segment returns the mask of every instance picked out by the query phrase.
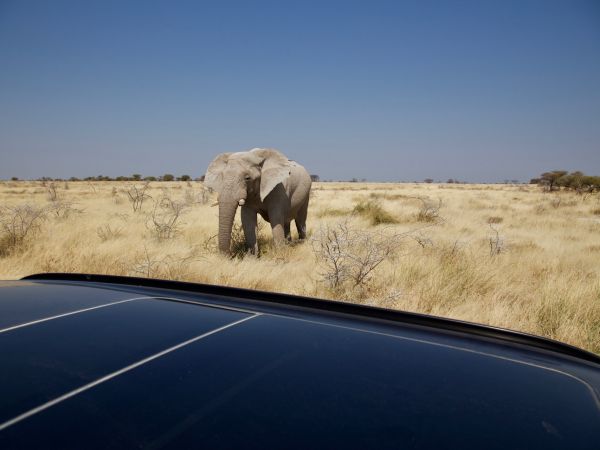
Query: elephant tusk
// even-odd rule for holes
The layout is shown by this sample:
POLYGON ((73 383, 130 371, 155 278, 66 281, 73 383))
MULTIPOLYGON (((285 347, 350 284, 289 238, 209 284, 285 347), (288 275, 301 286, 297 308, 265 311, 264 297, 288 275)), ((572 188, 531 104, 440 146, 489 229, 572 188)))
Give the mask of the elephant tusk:
POLYGON ((217 201, 215 202, 209 206, 213 207, 218 206, 219 204, 219 202, 217 201))
POLYGON ((245 199, 240 199, 238 202, 239 205, 242 206, 245 204, 245 199))

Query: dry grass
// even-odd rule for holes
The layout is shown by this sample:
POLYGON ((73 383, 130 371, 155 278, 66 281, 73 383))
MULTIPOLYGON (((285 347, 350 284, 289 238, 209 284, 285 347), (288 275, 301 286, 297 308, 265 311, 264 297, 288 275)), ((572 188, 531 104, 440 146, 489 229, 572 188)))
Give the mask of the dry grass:
POLYGON ((343 221, 356 236, 376 243, 395 238, 392 249, 375 247, 375 263, 382 253, 385 258, 359 283, 327 283, 327 264, 310 243, 274 248, 270 243, 269 225, 261 226, 261 258, 244 257, 239 235, 234 237, 238 258, 223 258, 216 250, 217 214, 201 183, 151 183, 143 194, 148 196, 135 212, 129 194, 136 195, 131 183, 95 182, 56 183, 51 191, 39 182, 0 182, 1 223, 11 225, 11 211, 44 211, 43 217, 35 220, 30 232, 11 237, 0 230, 0 279, 15 279, 35 272, 79 272, 156 277, 244 287, 345 300, 484 323, 547 336, 600 353, 600 202, 598 195, 585 197, 566 192, 546 194, 531 186, 487 185, 314 183, 307 229, 311 240, 320 239, 319 229, 333 229, 343 221), (425 208, 438 208, 431 217, 425 208), (184 205, 180 211, 172 205, 184 205))

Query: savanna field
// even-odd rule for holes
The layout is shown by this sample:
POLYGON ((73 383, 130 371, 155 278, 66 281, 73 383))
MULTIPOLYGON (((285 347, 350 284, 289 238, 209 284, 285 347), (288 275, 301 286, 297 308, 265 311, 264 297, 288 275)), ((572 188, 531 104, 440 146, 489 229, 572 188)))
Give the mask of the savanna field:
POLYGON ((312 296, 449 317, 538 334, 600 353, 600 195, 564 191, 548 193, 533 185, 508 185, 329 183, 313 183, 307 224, 308 241, 277 248, 271 245, 271 232, 268 223, 259 223, 261 257, 245 256, 238 211, 233 237, 233 258, 224 257, 217 249, 218 208, 211 206, 217 198, 199 182, 53 182, 10 181, 0 183, 0 279, 16 279, 36 272, 78 272, 151 277, 225 285, 312 296))

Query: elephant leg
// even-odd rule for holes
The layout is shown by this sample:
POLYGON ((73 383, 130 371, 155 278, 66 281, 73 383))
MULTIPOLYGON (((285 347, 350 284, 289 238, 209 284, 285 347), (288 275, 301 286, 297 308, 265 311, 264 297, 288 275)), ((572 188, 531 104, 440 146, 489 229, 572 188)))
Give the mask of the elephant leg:
POLYGON ((308 206, 308 197, 306 201, 299 210, 296 216, 295 221, 296 226, 298 233, 299 239, 303 240, 306 239, 306 222, 308 206))
POLYGON ((273 236, 273 238, 275 245, 282 245, 285 241, 285 231, 284 227, 285 223, 284 216, 283 214, 275 214, 269 213, 271 221, 271 225, 273 236))
POLYGON ((256 255, 258 252, 258 248, 256 236, 257 218, 257 213, 252 208, 245 206, 241 206, 241 215, 242 225, 245 237, 246 244, 248 249, 251 253, 256 255))
POLYGON ((284 224, 284 229, 285 237, 287 241, 291 241, 291 234, 290 225, 290 221, 286 221, 284 224))

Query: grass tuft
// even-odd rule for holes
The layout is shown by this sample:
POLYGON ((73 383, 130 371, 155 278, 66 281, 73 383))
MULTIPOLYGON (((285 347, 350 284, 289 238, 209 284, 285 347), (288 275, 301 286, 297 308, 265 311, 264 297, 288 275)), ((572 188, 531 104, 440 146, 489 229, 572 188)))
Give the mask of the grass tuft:
POLYGON ((399 221, 381 205, 381 203, 376 200, 362 200, 357 203, 353 209, 353 212, 369 220, 370 224, 374 226, 382 224, 395 224, 399 221))

